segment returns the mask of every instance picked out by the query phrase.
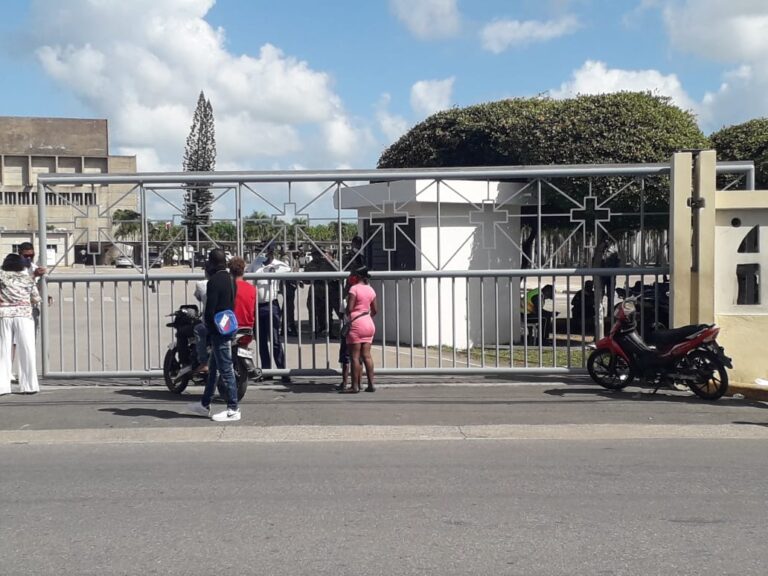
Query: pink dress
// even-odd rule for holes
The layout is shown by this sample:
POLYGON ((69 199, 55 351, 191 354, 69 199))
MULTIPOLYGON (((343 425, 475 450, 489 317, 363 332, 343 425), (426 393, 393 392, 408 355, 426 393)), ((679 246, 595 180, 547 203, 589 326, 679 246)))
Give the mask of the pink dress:
MULTIPOLYGON (((347 338, 347 344, 360 343, 372 343, 375 332, 375 326, 372 318, 369 314, 358 318, 352 322, 347 338)), ((376 298, 376 294, 373 288, 368 285, 360 283, 351 287, 349 291, 350 295, 354 294, 355 298, 354 309, 350 310, 349 320, 355 318, 362 313, 370 310, 371 304, 376 298)))

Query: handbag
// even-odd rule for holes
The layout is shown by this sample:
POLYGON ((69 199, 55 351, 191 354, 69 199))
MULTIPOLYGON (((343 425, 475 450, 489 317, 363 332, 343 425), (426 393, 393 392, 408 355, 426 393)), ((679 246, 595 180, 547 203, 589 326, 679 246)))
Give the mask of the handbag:
POLYGON ((346 338, 351 328, 352 323, 356 320, 361 317, 369 314, 369 311, 365 311, 352 318, 348 321, 345 321, 340 328, 340 335, 342 338, 346 338))
MULTIPOLYGON (((214 323, 219 334, 223 336, 229 336, 235 333, 239 327, 234 311, 230 309, 226 309, 219 312, 214 315, 214 323)), ((234 279, 231 286, 232 292, 232 300, 234 304, 235 297, 234 279)))

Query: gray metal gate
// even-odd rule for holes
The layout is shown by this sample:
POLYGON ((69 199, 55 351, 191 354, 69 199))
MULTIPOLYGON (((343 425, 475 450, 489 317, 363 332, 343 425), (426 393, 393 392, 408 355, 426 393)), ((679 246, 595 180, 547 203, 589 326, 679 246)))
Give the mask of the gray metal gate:
MULTIPOLYGON (((668 323, 668 262, 664 247, 669 226, 668 204, 670 163, 654 164, 399 170, 136 174, 116 175, 41 175, 38 180, 39 250, 44 255, 51 235, 65 243, 40 289, 54 301, 42 314, 42 375, 48 378, 117 377, 160 377, 164 352, 173 335, 164 318, 182 303, 192 302, 193 284, 204 276, 196 267, 209 248, 221 247, 248 260, 260 257, 267 242, 276 243, 295 269, 289 274, 245 276, 301 283, 294 308, 299 331, 285 342, 287 369, 266 374, 329 375, 338 372, 338 342, 329 334, 317 334, 317 302, 326 307, 319 314, 329 316, 339 285, 349 274, 351 236, 360 233, 380 304, 374 354, 378 374, 455 374, 558 373, 584 370, 587 346, 602 330, 617 288, 657 294, 645 314, 653 315, 652 322, 668 323), (212 191, 212 221, 202 226, 184 226, 185 196, 198 188, 212 191), (553 301, 529 315, 530 293, 547 285, 554 286, 553 301), (312 252, 327 251, 332 267, 326 271, 303 271, 312 252), (591 280, 600 294, 591 297, 581 290, 591 280), (611 249, 619 260, 605 266, 611 249), (556 316, 545 331, 548 313, 556 316), (571 302, 581 293, 581 305, 571 302)), ((739 166, 722 167, 722 171, 739 172, 739 166)), ((283 333, 288 334, 287 315, 283 314, 283 333)), ((256 333, 256 348, 266 335, 256 333)))

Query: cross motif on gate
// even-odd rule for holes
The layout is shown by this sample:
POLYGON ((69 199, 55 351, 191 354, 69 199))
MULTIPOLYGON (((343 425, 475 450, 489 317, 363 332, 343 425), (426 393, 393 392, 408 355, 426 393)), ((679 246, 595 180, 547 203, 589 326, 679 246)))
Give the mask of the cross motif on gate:
POLYGON ((84 231, 88 254, 101 254, 101 238, 109 238, 112 228, 112 219, 108 216, 101 212, 101 208, 97 205, 89 205, 78 211, 83 215, 74 216, 74 227, 75 231, 84 231), (97 247, 95 252, 91 250, 91 243, 96 243, 97 247))
POLYGON ((469 213, 469 221, 473 224, 479 224, 482 229, 483 249, 496 249, 496 227, 500 224, 505 224, 509 222, 509 215, 507 210, 496 210, 494 202, 483 202, 480 209, 469 213))
POLYGON ((380 229, 382 233, 382 246, 384 251, 392 252, 396 250, 396 235, 401 226, 407 225, 409 220, 408 213, 396 212, 394 204, 384 204, 381 210, 377 212, 382 215, 376 218, 371 213, 370 220, 371 228, 376 227, 380 229))
POLYGON ((597 238, 599 222, 609 222, 611 219, 611 212, 609 208, 602 208, 598 205, 596 196, 585 196, 583 206, 570 210, 570 221, 573 223, 581 223, 583 230, 583 247, 590 248, 594 247, 594 240, 597 238), (592 242, 590 245, 590 237, 588 233, 591 227, 593 234, 591 238, 592 242))
POLYGON ((299 238, 299 229, 303 229, 309 227, 309 214, 303 213, 298 213, 296 202, 285 202, 280 213, 271 215, 272 219, 272 225, 286 231, 289 225, 293 225, 294 236, 293 241, 298 244, 299 238))

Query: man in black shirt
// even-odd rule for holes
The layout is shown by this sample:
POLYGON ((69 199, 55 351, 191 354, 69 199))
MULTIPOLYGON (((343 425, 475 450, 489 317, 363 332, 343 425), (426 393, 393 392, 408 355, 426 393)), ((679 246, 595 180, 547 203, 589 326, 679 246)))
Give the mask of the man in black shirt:
POLYGON ((225 310, 234 310, 234 306, 236 285, 227 268, 224 250, 214 249, 209 254, 209 258, 206 266, 210 276, 207 286, 204 313, 204 320, 208 333, 208 340, 211 348, 210 353, 208 378, 201 402, 191 404, 188 409, 193 413, 208 417, 215 421, 227 422, 240 420, 241 415, 238 405, 237 388, 231 353, 231 335, 224 336, 220 334, 214 321, 216 314, 225 310), (210 406, 219 373, 226 392, 227 400, 227 410, 210 416, 210 406))

